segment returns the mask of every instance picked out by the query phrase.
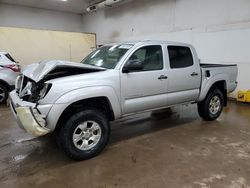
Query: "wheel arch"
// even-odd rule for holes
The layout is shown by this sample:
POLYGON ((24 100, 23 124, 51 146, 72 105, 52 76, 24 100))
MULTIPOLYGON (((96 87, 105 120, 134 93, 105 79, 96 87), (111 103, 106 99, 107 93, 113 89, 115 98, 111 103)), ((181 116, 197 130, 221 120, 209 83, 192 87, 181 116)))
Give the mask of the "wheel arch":
POLYGON ((217 88, 221 90, 223 94, 223 96, 225 100, 225 106, 227 103, 226 101, 227 97, 227 93, 229 89, 228 87, 229 87, 228 83, 230 83, 229 80, 229 78, 227 74, 221 73, 223 74, 216 74, 211 77, 207 78, 203 78, 202 81, 200 92, 200 95, 197 101, 198 102, 202 102, 207 96, 211 90, 217 88))
POLYGON ((62 124, 73 114, 79 112, 84 109, 89 108, 93 108, 98 110, 104 114, 108 119, 110 121, 114 121, 115 119, 115 115, 111 104, 109 100, 106 96, 101 96, 97 97, 94 97, 80 100, 72 103, 65 108, 61 114, 57 122, 55 129, 55 131, 59 130, 62 124))
POLYGON ((206 94, 204 98, 205 99, 209 93, 215 90, 216 89, 218 89, 222 92, 224 101, 224 106, 227 106, 227 84, 226 80, 219 80, 215 82, 214 82, 209 89, 206 94))

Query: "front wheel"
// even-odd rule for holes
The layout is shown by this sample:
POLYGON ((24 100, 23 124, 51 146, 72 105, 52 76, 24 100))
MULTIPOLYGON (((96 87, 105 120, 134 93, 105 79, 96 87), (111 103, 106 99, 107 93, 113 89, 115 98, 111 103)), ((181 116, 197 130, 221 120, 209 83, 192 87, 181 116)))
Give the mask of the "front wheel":
POLYGON ((218 89, 214 89, 216 90, 210 92, 206 98, 202 102, 198 103, 198 110, 200 117, 207 121, 212 121, 217 119, 220 115, 223 109, 224 104, 224 100, 222 92, 218 89))
POLYGON ((108 121, 106 117, 102 113, 97 110, 93 109, 87 109, 73 115, 59 130, 57 135, 57 139, 58 143, 64 152, 71 158, 78 161, 88 159, 94 157, 100 153, 105 147, 109 139, 110 131, 110 126, 108 121))

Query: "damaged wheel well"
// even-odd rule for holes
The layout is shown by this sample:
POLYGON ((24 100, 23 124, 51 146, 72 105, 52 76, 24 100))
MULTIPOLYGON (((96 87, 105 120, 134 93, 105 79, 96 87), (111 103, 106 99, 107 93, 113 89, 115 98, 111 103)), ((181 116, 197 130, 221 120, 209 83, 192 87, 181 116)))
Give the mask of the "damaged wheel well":
POLYGON ((56 131, 60 128, 63 123, 68 120, 70 116, 87 108, 94 108, 98 110, 104 114, 108 119, 110 121, 114 121, 115 117, 114 118, 114 113, 111 105, 107 97, 94 97, 96 98, 91 98, 78 101, 70 105, 64 110, 59 119, 56 127, 56 131))

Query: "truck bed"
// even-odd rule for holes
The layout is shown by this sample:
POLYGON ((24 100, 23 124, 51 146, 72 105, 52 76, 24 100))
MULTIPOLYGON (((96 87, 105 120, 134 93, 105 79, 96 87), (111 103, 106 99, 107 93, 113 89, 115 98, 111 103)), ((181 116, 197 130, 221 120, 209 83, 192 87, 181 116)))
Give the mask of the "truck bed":
POLYGON ((236 82, 238 71, 238 69, 236 64, 200 64, 201 68, 202 76, 202 86, 201 90, 205 90, 204 89, 211 78, 222 77, 226 78, 227 90, 229 92, 230 92, 234 91, 237 85, 237 80, 236 82))

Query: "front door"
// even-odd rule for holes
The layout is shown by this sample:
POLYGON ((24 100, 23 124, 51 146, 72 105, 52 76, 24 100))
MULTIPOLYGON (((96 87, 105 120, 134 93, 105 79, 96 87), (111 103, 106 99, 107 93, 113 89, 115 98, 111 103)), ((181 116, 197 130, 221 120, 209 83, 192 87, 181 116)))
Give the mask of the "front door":
POLYGON ((142 62, 143 66, 142 70, 126 73, 121 72, 121 89, 122 109, 122 113, 127 114, 144 110, 151 109, 166 105, 166 93, 167 87, 166 70, 164 64, 163 54, 161 45, 152 45, 146 46, 141 47, 134 52, 130 57, 128 61, 133 60, 138 60, 142 62))

